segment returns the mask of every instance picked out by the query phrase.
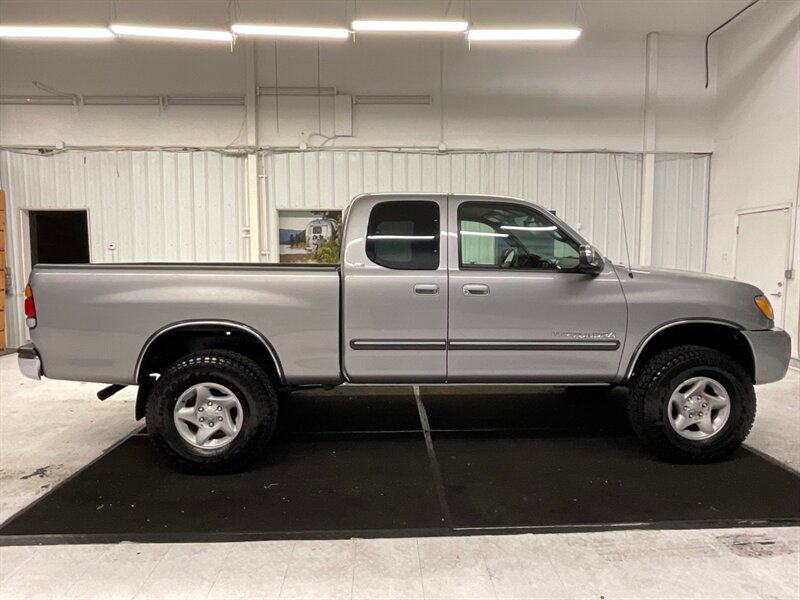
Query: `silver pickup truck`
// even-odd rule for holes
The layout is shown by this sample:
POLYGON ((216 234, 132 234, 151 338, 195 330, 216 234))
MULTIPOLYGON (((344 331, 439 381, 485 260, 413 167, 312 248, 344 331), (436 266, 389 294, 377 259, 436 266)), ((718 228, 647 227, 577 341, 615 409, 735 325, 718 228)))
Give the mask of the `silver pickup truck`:
POLYGON ((341 261, 339 265, 217 264, 151 264, 37 265, 32 272, 25 304, 32 343, 19 349, 20 369, 29 376, 113 384, 100 393, 106 396, 126 385, 139 385, 135 417, 145 417, 152 442, 179 468, 200 473, 236 470, 258 454, 272 434, 278 415, 278 396, 304 386, 334 386, 345 383, 617 385, 630 387, 629 413, 633 427, 646 446, 668 460, 701 462, 720 459, 741 444, 751 428, 757 407, 753 384, 780 380, 787 371, 790 351, 789 334, 774 327, 772 307, 758 288, 740 282, 698 274, 612 265, 571 227, 546 210, 521 199, 475 195, 420 194, 370 194, 357 197, 347 209, 341 232, 341 261))

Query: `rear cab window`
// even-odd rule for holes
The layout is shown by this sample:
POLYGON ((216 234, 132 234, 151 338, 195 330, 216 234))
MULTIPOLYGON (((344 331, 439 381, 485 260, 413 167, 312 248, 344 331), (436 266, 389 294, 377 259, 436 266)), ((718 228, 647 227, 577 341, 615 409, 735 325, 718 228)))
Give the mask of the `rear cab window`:
POLYGON ((377 204, 372 208, 368 222, 366 242, 366 253, 369 260, 376 264, 390 269, 413 270, 437 270, 439 265, 440 208, 437 202, 411 200, 409 201, 388 201, 377 204))

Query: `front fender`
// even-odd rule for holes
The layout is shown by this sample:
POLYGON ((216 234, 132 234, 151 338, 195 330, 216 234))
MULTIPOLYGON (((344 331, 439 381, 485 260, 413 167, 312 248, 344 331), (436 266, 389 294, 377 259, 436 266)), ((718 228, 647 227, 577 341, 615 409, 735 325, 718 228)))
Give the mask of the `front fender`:
POLYGON ((791 338, 787 332, 778 328, 773 328, 768 330, 748 331, 742 331, 743 335, 749 342, 753 352, 754 360, 754 383, 759 384, 769 383, 781 380, 787 373, 791 355, 791 338))

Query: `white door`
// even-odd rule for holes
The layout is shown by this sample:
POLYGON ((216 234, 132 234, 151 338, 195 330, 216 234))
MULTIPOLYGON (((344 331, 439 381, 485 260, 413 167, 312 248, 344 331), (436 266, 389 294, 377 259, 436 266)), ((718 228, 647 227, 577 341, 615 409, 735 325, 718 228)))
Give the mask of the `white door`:
POLYGON ((778 325, 782 324, 785 273, 789 238, 790 212, 788 208, 783 208, 754 212, 740 213, 738 219, 735 272, 735 279, 755 285, 761 289, 771 302, 775 313, 775 321, 778 325))

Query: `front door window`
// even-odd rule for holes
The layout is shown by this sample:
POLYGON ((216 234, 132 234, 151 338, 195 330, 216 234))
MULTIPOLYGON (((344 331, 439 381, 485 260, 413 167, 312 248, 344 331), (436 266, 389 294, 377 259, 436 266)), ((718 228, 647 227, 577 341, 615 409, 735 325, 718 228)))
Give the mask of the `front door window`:
POLYGON ((539 212, 522 206, 511 204, 468 202, 459 207, 458 218, 460 249, 459 265, 461 269, 475 268, 574 271, 579 265, 579 245, 539 212))

